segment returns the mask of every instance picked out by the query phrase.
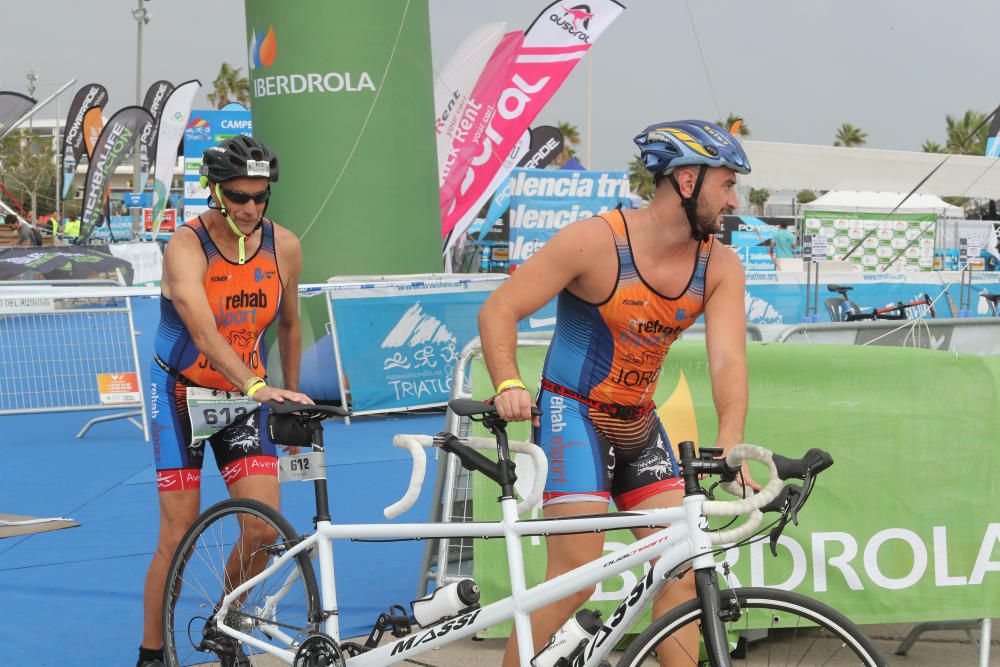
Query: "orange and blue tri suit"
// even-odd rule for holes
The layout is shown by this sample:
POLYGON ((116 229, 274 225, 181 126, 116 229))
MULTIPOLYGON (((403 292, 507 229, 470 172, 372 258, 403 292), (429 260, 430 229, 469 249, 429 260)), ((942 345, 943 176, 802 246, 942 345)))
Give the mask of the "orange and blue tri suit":
MULTIPOLYGON (((204 453, 204 441, 192 445, 192 427, 187 404, 187 387, 192 386, 239 393, 240 389, 224 378, 198 349, 171 300, 161 295, 161 317, 154 344, 155 356, 151 371, 151 420, 158 487, 162 491, 198 488, 204 453)), ((175 233, 196 233, 208 265, 203 285, 219 332, 248 367, 259 377, 265 377, 264 333, 277 317, 283 295, 276 254, 273 223, 266 218, 261 221, 261 243, 256 253, 243 264, 234 263, 222 255, 200 217, 180 228, 175 233)), ((266 430, 266 405, 247 417, 209 437, 221 473, 228 485, 250 474, 277 475, 276 449, 266 430)))
POLYGON ((663 295, 648 284, 636 267, 625 216, 619 209, 601 215, 613 233, 619 268, 614 290, 602 303, 590 303, 564 289, 557 297, 557 323, 544 365, 538 404, 544 415, 535 433, 535 442, 545 449, 549 460, 549 473, 542 504, 614 500, 619 510, 627 509, 662 491, 683 488, 673 450, 656 413, 652 399, 665 357, 672 343, 701 316, 704 308, 706 273, 715 238, 710 237, 698 245, 692 272, 685 288, 676 296, 663 295))

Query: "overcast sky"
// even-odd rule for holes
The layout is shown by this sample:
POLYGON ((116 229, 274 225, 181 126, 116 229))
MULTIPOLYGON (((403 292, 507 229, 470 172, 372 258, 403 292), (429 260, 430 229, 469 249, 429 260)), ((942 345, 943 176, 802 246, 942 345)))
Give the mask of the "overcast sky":
MULTIPOLYGON (((538 123, 573 122, 591 142, 593 168, 622 169, 634 153, 630 137, 654 121, 694 117, 714 120, 731 112, 744 116, 755 140, 831 144, 837 127, 847 121, 868 132, 868 147, 918 151, 923 140, 945 141, 945 114, 958 115, 970 108, 989 113, 1000 101, 994 57, 1000 14, 999 0, 865 0, 625 0, 627 9, 592 48, 592 127, 587 131, 587 62, 580 64, 541 115, 538 123), (705 58, 699 56, 695 29, 705 58)), ((135 102, 136 23, 130 12, 136 0, 9 0, 0 41, 0 90, 26 91, 26 73, 33 69, 39 77, 36 97, 44 98, 69 78, 77 77, 78 85, 59 100, 64 115, 76 87, 95 80, 108 86, 111 110, 135 102)), ((195 106, 208 106, 204 95, 223 60, 246 68, 243 0, 152 0, 146 5, 154 17, 144 30, 143 89, 161 77, 176 83, 196 77, 206 85, 195 106)), ((467 33, 487 22, 506 21, 509 29, 525 29, 546 2, 542 0, 429 0, 434 68, 441 68, 467 33)), ((55 106, 40 116, 55 117, 55 106)))

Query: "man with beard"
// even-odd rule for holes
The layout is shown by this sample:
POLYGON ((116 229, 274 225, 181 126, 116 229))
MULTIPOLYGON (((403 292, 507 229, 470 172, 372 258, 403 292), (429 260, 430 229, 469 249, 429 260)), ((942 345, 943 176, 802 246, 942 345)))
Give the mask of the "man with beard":
MULTIPOLYGON (((520 378, 516 358, 516 324, 558 295, 556 326, 545 364, 537 404, 544 416, 535 419, 534 442, 546 450, 551 465, 542 501, 546 518, 605 513, 612 498, 620 511, 680 505, 684 491, 675 456, 652 399, 665 355, 673 341, 704 313, 707 326, 707 349, 718 423, 717 445, 727 449, 743 441, 747 398, 745 345, 744 272, 737 255, 713 238, 721 229, 722 215, 737 208, 736 175, 750 173, 749 159, 735 138, 716 125, 701 120, 652 124, 634 138, 645 166, 655 177, 656 190, 649 206, 638 210, 616 210, 571 224, 559 232, 486 301, 478 317, 485 359, 497 393, 494 400, 500 416, 509 421, 529 420, 533 401, 520 378)), ((599 557, 603 550, 603 533, 548 536, 547 581, 599 557)), ((534 613, 531 617, 535 652, 594 592, 587 588, 534 613)), ((669 585, 653 605, 656 616, 695 596, 691 574, 669 585)), ((693 633, 671 646, 657 648, 662 663, 684 664, 685 655, 697 655, 697 628, 692 624, 693 633)), ((517 641, 512 634, 503 664, 518 665, 517 641)), ((635 529, 638 540, 656 529, 635 529)), ((746 485, 755 486, 744 470, 746 485)))

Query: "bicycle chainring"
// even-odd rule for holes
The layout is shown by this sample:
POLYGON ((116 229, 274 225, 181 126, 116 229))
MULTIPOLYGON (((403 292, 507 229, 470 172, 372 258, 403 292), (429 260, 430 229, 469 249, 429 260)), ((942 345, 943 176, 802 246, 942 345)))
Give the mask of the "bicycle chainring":
POLYGON ((343 653, 335 641, 330 637, 324 634, 317 634, 309 637, 301 644, 295 656, 293 667, 345 667, 346 663, 343 653))

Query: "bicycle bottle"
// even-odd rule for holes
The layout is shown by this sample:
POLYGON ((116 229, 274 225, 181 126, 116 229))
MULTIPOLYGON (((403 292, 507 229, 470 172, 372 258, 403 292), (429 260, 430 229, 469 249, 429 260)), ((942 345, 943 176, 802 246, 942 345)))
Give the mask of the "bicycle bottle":
POLYGON ((551 637, 549 641, 529 663, 534 667, 556 667, 563 664, 569 665, 572 657, 582 644, 595 635, 602 626, 600 611, 582 609, 573 616, 551 637))

